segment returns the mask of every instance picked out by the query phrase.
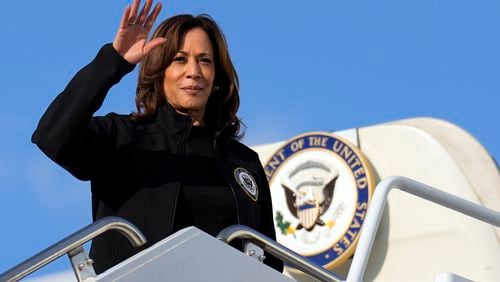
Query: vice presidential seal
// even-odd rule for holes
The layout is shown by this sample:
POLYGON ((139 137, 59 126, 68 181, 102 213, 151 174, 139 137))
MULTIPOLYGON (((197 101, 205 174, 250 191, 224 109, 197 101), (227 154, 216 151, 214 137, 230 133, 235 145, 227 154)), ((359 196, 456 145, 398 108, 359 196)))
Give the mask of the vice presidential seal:
POLYGON ((257 201, 258 197, 258 188, 255 180, 251 174, 245 169, 240 167, 239 167, 234 170, 234 175, 235 179, 240 186, 245 192, 252 200, 257 201))
MULTIPOLYGON (((367 160, 358 148, 340 137, 330 133, 314 132, 292 138, 273 155, 266 164, 264 168, 269 181, 274 205, 273 209, 277 233, 277 240, 289 248, 304 256, 308 257, 324 267, 333 268, 345 261, 354 251, 360 229, 364 221, 369 202, 375 185, 372 173, 367 160)), ((287 265, 289 270, 293 270, 292 266, 287 265)))

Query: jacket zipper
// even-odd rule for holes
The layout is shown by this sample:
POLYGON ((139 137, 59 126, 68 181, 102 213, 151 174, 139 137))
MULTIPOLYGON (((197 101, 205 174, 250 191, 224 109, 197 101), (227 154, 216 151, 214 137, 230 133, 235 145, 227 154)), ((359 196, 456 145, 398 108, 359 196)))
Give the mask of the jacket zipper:
MULTIPOLYGON (((176 210, 178 198, 179 191, 181 187, 182 181, 183 164, 181 163, 179 166, 178 170, 179 180, 176 186, 176 190, 174 199, 175 199, 173 207, 173 217, 171 222, 170 231, 171 232, 173 232, 174 223, 175 223, 176 214, 176 210)), ((191 119, 188 119, 186 129, 182 137, 181 144, 178 150, 178 155, 180 155, 182 161, 184 159, 185 149, 185 145, 190 132, 191 131, 192 123, 191 119)))
MULTIPOLYGON (((229 187, 232 193, 236 208, 237 222, 237 224, 240 224, 240 220, 239 207, 236 195, 234 189, 234 188, 230 183, 230 181, 227 181, 229 187)), ((216 151, 216 147, 217 141, 220 135, 232 122, 230 123, 228 123, 223 127, 215 133, 213 144, 214 154, 216 158, 221 157, 217 154, 216 156, 217 149, 216 151)), ((220 163, 221 162, 223 161, 219 159, 220 163)), ((227 172, 222 172, 225 173, 227 172)), ((226 176, 227 178, 227 173, 226 176)))

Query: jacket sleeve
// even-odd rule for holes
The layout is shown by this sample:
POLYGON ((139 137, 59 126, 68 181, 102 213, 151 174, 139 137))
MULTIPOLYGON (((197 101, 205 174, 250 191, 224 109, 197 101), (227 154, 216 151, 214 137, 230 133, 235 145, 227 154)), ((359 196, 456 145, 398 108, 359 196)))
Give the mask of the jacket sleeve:
MULTIPOLYGON (((276 235, 274 226, 273 215, 272 201, 270 193, 270 188, 264 171, 261 164, 260 160, 258 160, 259 174, 260 182, 260 190, 259 188, 260 197, 262 197, 262 207, 261 214, 259 231, 265 235, 276 241, 276 235)), ((265 264, 273 268, 279 272, 283 272, 283 262, 279 259, 265 252, 266 259, 264 261, 265 264)))
POLYGON ((92 118, 93 114, 101 107, 107 93, 112 86, 120 81, 122 77, 134 69, 135 65, 128 63, 110 44, 106 44, 100 50, 94 60, 82 69, 74 76, 66 87, 50 105, 42 117, 32 137, 32 142, 36 144, 47 156, 66 169, 76 177, 82 180, 89 180, 98 165, 102 163, 100 160, 110 143, 109 137, 116 133, 116 122, 111 118, 92 118))

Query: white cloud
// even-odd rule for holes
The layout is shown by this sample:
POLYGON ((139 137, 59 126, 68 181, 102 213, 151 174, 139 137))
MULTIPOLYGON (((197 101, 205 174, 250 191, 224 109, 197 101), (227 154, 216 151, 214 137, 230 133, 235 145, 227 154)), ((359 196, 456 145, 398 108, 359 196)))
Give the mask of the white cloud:
POLYGON ((46 157, 38 157, 27 160, 25 169, 28 176, 29 176, 28 183, 34 197, 44 209, 50 210, 54 212, 59 212, 71 209, 89 209, 90 205, 90 186, 88 182, 83 182, 76 179, 62 168, 58 166, 46 157))
POLYGON ((43 275, 36 277, 29 278, 24 281, 29 282, 62 282, 73 281, 77 281, 74 272, 70 270, 71 271, 66 271, 53 273, 51 274, 43 275))

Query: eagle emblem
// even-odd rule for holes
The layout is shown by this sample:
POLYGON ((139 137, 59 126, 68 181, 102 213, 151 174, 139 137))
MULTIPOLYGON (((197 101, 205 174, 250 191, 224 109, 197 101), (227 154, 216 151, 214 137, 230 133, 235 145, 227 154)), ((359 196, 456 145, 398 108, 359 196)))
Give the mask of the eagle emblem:
POLYGON ((250 173, 249 171, 241 167, 239 167, 234 170, 234 177, 236 181, 239 185, 245 192, 253 201, 257 201, 258 199, 258 187, 254 178, 250 173))
POLYGON ((288 209, 295 217, 299 219, 299 224, 293 229, 298 230, 303 228, 309 232, 317 225, 324 226, 325 222, 320 218, 330 206, 333 199, 335 184, 338 177, 338 171, 329 164, 327 164, 323 161, 315 160, 310 160, 299 165, 288 173, 286 177, 281 180, 281 185, 285 192, 288 209))
MULTIPOLYGON (((358 235, 364 221, 369 202, 374 186, 373 174, 367 160, 359 149, 341 137, 334 134, 319 132, 311 132, 292 138, 277 149, 264 166, 264 170, 269 181, 273 203, 273 210, 278 241, 289 248, 309 258, 319 264, 330 269, 341 264, 353 254, 356 245, 358 235)), ((293 267, 286 265, 288 270, 294 271, 293 267)))

